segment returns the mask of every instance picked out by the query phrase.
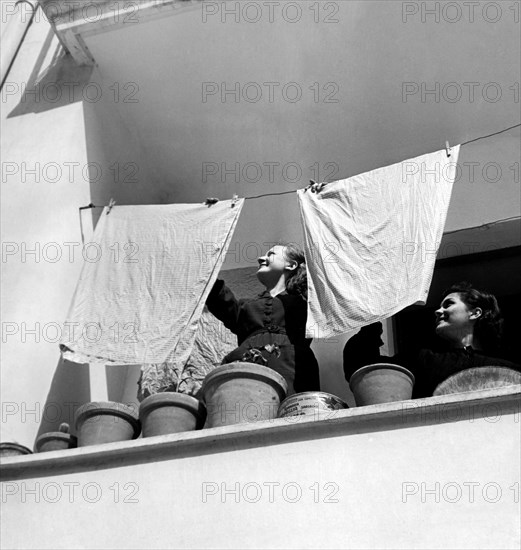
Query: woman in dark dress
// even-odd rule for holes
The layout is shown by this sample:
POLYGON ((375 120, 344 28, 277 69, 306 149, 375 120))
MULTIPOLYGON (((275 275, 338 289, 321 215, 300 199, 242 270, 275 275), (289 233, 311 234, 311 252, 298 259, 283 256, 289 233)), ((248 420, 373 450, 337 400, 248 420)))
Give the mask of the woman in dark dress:
POLYGON ((499 349, 502 320, 496 298, 491 294, 475 289, 468 283, 459 283, 444 291, 440 307, 436 312, 436 333, 448 343, 449 351, 440 352, 424 349, 408 354, 399 354, 391 358, 380 356, 379 348, 383 343, 380 337, 382 333, 382 323, 375 323, 365 327, 348 341, 344 349, 344 373, 348 381, 353 373, 362 366, 382 362, 403 365, 415 375, 413 398, 430 397, 440 383, 455 373, 474 367, 491 366, 502 366, 521 371, 520 366, 495 356, 499 349))
POLYGON ((241 360, 252 348, 260 351, 267 367, 271 368, 283 376, 288 384, 288 395, 298 392, 309 391, 316 391, 320 390, 318 363, 310 347, 311 339, 305 339, 305 330, 307 315, 307 280, 304 253, 295 245, 273 246, 264 256, 258 258, 259 268, 256 276, 265 287, 265 291, 255 299, 249 300, 237 299, 221 279, 216 282, 206 302, 208 309, 232 332, 237 335, 239 346, 224 358, 223 364, 241 360))

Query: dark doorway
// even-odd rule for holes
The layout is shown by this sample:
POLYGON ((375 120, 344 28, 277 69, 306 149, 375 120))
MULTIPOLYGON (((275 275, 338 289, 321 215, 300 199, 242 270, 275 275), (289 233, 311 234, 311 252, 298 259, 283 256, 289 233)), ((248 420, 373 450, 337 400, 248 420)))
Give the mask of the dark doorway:
POLYGON ((428 299, 426 306, 412 306, 395 315, 394 321, 397 349, 401 352, 422 348, 437 350, 444 350, 444 342, 434 334, 434 312, 439 306, 441 294, 453 284, 462 281, 468 281, 478 288, 493 293, 497 299, 504 318, 504 331, 501 357, 521 365, 521 246, 507 249, 472 255, 456 257, 437 261, 428 299))

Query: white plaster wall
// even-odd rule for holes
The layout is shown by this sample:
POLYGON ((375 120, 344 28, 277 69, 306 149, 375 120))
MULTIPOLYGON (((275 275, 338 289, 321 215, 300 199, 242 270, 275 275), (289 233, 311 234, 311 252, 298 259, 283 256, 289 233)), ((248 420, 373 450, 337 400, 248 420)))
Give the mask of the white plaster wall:
MULTIPOLYGON (((178 15, 133 25, 129 23, 115 31, 85 38, 104 75, 136 92, 134 104, 123 100, 116 105, 125 121, 136 128, 150 166, 151 193, 160 193, 160 202, 193 202, 212 196, 227 198, 235 193, 245 197, 303 188, 314 175, 311 166, 320 166, 319 178, 327 177, 329 162, 337 166, 332 179, 340 179, 442 148, 447 140, 453 145, 498 131, 519 122, 520 37, 514 9, 503 5, 502 16, 496 23, 481 1, 472 20, 466 11, 455 24, 447 20, 455 15, 450 11, 438 17, 422 13, 426 3, 348 1, 320 6, 319 24, 309 2, 297 2, 303 17, 290 24, 276 8, 271 23, 263 5, 260 22, 250 23, 255 6, 246 14, 237 2, 216 2, 211 8, 179 9, 178 15), (303 98, 294 104, 283 100, 280 93, 269 102, 265 82, 278 83, 277 91, 290 81, 303 88, 303 98), (336 85, 335 103, 316 101, 308 87, 315 82, 336 85), (248 183, 242 171, 248 163, 264 167, 260 181, 248 183), (301 177, 293 183, 283 176, 282 167, 292 163, 302 170, 301 177), (249 93, 260 85, 264 95, 259 102, 246 101, 242 91, 250 83, 249 93), (215 83, 219 91, 202 99, 202 83, 215 83), (216 163, 218 170, 215 175, 202 174, 208 163, 216 163), (337 8, 336 23, 325 23, 326 14, 337 8), (240 83, 240 96, 220 94, 223 89, 233 90, 240 83), (404 97, 405 83, 418 89, 404 97), (278 163, 271 178, 267 163, 278 163), (438 95, 424 93, 438 85, 438 95), (232 172, 238 163, 238 181, 232 172), (496 102, 494 92, 499 89, 501 96, 496 102), (454 91, 463 95, 453 102, 454 91)), ((521 216, 520 128, 462 147, 446 225, 447 232, 521 216)), ((224 264, 224 270, 255 266, 258 255, 278 240, 302 243, 302 231, 295 194, 247 200, 224 264)), ((484 230, 466 237, 458 233, 446 236, 441 251, 455 253, 481 252, 521 244, 518 225, 507 222, 501 235, 484 230)), ((342 373, 342 349, 350 334, 330 341, 316 341, 313 345, 320 363, 322 389, 351 401, 350 391, 342 373)), ((416 243, 419 251, 427 250, 430 244, 416 243)))
MULTIPOLYGON (((66 102, 54 102, 56 88, 45 91, 37 85, 50 74, 56 74, 59 54, 59 44, 47 23, 42 19, 31 27, 2 92, 1 146, 2 158, 1 208, 2 212, 2 333, 1 400, 2 404, 1 441, 16 441, 31 448, 43 416, 45 402, 60 358, 56 337, 63 324, 82 264, 81 237, 78 208, 90 202, 89 180, 81 175, 87 163, 83 106, 76 96, 66 102), (24 87, 36 93, 23 94, 24 87), (37 250, 36 254, 26 254, 25 250, 37 250)), ((72 81, 84 75, 64 62, 61 77, 72 81)), ((85 370, 78 366, 74 371, 78 385, 85 381, 85 370)), ((84 391, 71 386, 71 394, 88 396, 88 380, 84 391)), ((84 229, 89 232, 90 219, 84 216, 84 229)))
MULTIPOLYGON (((64 94, 59 103, 39 98, 22 103, 16 91, 2 98, 2 161, 16 163, 77 163, 89 173, 76 172, 71 184, 66 170, 57 182, 22 181, 19 172, 2 181, 2 239, 13 243, 81 242, 77 208, 92 202, 105 205, 112 196, 121 204, 189 202, 212 196, 251 195, 302 187, 313 174, 306 171, 309 166, 337 162, 341 178, 441 148, 447 138, 453 144, 496 131, 519 121, 519 103, 510 87, 519 81, 519 25, 506 7, 499 23, 489 23, 480 15, 472 24, 463 19, 456 24, 413 16, 403 23, 403 2, 340 2, 339 24, 315 24, 306 2, 301 2, 308 17, 292 25, 279 18, 272 24, 224 23, 216 16, 203 23, 199 9, 87 38, 99 66, 93 70, 75 68, 69 59, 55 58, 58 45, 43 17, 32 27, 8 80, 16 86, 23 82, 59 83, 64 94), (295 81, 303 85, 334 81, 339 85, 338 104, 317 104, 310 98, 297 104, 201 102, 201 82, 295 81), (203 161, 232 162, 296 162, 304 169, 301 182, 294 185, 283 182, 269 183, 265 177, 255 184, 200 180, 203 161), (401 85, 405 82, 479 82, 479 92, 489 82, 498 82, 504 94, 499 102, 486 102, 481 94, 475 101, 422 101, 421 94, 403 101, 401 85), (101 88, 101 99, 94 101, 85 98, 87 83, 93 83, 90 94, 101 88), (70 85, 79 82, 71 101, 66 100, 70 85), (102 177, 94 176, 90 162, 102 168, 102 177), (120 168, 118 181, 110 167, 116 162, 120 168), (137 174, 128 163, 137 163, 137 174)), ((30 255, 24 264, 19 253, 2 264, 3 321, 18 324, 20 331, 7 337, 2 357, 2 403, 12 403, 2 417, 3 437, 31 446, 42 414, 28 415, 20 411, 42 407, 48 392, 52 400, 62 398, 66 389, 71 402, 85 401, 88 379, 84 369, 61 368, 55 389, 49 389, 59 358, 56 343, 21 339, 21 324, 63 322, 83 259, 75 253, 73 262, 34 262, 30 255)), ((473 181, 468 163, 455 189, 447 221, 448 231, 520 215, 519 170, 511 169, 519 159, 519 129, 471 145, 462 150, 461 162, 478 163, 473 181), (494 184, 482 177, 486 163, 499 164, 502 176, 494 184)), ((252 266, 259 250, 278 239, 302 240, 295 195, 257 199, 246 204, 225 268, 252 266)), ((338 362, 342 344, 322 349, 330 373, 338 362)), ((325 388, 346 383, 337 369, 325 388)), ((54 425, 71 411, 66 409, 45 426, 54 425)), ((90 214, 83 212, 84 228, 88 235, 90 214)))
MULTIPOLYGON (((502 3, 499 20, 488 2, 475 3, 473 17, 462 3, 459 19, 451 3, 352 0, 333 3, 294 2, 302 16, 294 22, 287 21, 297 13, 295 7, 282 16, 282 4, 275 6, 271 22, 267 6, 257 3, 246 12, 246 6, 231 1, 211 3, 212 8, 178 8, 175 16, 125 25, 113 32, 85 38, 104 75, 124 84, 133 83, 139 87, 138 104, 119 103, 118 108, 138 130, 149 162, 154 168, 153 185, 161 189, 164 202, 198 202, 211 195, 223 198, 289 191, 306 186, 314 174, 310 167, 320 165, 319 179, 328 177, 327 163, 336 163, 333 179, 341 179, 443 148, 447 139, 452 145, 499 131, 519 122, 520 33, 514 4, 502 3), (336 87, 335 102, 316 101, 309 87, 315 82, 334 87, 320 90, 326 94, 336 87), (283 99, 282 88, 291 81, 302 87, 302 100, 292 103, 283 99), (241 171, 249 163, 264 167, 260 179, 250 183, 241 171), (302 176, 292 183, 281 171, 290 162, 301 168, 302 176), (202 98, 203 83, 215 83, 218 92, 202 98), (218 164, 218 173, 203 177, 204 166, 212 162, 218 164), (246 101, 243 91, 253 97, 257 85, 264 93, 259 101, 246 101), (271 102, 265 82, 277 83, 277 92, 271 102), (222 164, 232 170, 238 162, 241 174, 223 173, 222 164), (239 96, 220 94, 224 89, 231 90, 239 83, 239 96), (272 181, 266 163, 278 163, 272 181), (425 14, 425 8, 439 10, 438 16, 425 14), (260 9, 260 21, 250 21, 260 9), (312 6, 319 7, 319 23, 312 6), (438 86, 438 94, 425 93, 438 86)), ((520 129, 463 147, 460 158, 462 170, 453 193, 446 229, 450 231, 521 215, 519 168, 520 129)), ((302 242, 296 195, 259 198, 246 203, 226 260, 226 268, 250 267, 261 249, 280 239, 302 242)))
MULTIPOLYGON (((93 204, 106 206, 113 197, 120 204, 154 204, 162 202, 163 197, 159 189, 151 185, 150 166, 140 136, 139 128, 132 124, 131 118, 119 109, 119 103, 132 99, 134 93, 137 93, 137 88, 127 88, 111 76, 100 71, 99 67, 94 67, 88 83, 94 100, 84 99, 85 125, 85 136, 89 161, 99 167, 97 174, 91 174, 91 195, 93 204)), ((126 106, 130 111, 138 105, 130 101, 126 106)), ((98 209, 93 212, 95 221, 102 211, 98 209)))
POLYGON ((520 543, 519 486, 520 443, 519 436, 519 412, 507 415, 501 406, 486 407, 477 407, 470 420, 461 420, 457 408, 447 412, 440 406, 439 419, 456 421, 431 425, 404 415, 396 430, 375 426, 376 431, 326 438, 250 448, 241 438, 231 452, 223 452, 217 440, 210 450, 196 449, 194 456, 157 462, 152 455, 139 465, 7 482, 3 483, 3 545, 8 548, 280 548, 429 549, 518 548, 520 543))
MULTIPOLYGON (((56 430, 62 420, 72 424, 75 408, 91 399, 88 367, 61 361, 58 345, 60 331, 69 329, 63 325, 84 259, 84 252, 92 258, 96 251, 88 248, 93 222, 102 210, 84 210, 80 215, 78 209, 91 203, 104 207, 113 196, 120 204, 159 202, 159 197, 150 192, 147 164, 135 134, 127 125, 113 105, 119 101, 119 92, 95 69, 77 66, 64 52, 42 13, 38 11, 3 88, 1 108, 2 166, 2 301, 1 440, 18 442, 31 448, 38 433, 56 430), (36 255, 25 252, 36 249, 36 255)), ((22 11, 11 16, 14 20, 26 18, 26 12, 22 11)), ((2 16, 12 12, 3 5, 2 16)))

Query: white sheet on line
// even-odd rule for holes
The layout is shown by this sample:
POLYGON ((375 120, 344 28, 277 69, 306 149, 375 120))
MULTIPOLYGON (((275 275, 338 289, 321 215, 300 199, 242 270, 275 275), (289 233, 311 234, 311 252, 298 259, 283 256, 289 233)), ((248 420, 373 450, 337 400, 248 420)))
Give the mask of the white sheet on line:
POLYGON ((438 248, 441 241, 457 166, 459 146, 454 146, 449 158, 444 150, 425 155, 329 184, 317 194, 302 190, 298 191, 301 218, 304 228, 305 251, 309 275, 307 337, 326 338, 351 331, 373 322, 380 321, 415 303, 424 304, 428 295, 438 248))
POLYGON ((199 321, 191 353, 187 362, 183 365, 166 362, 143 365, 139 384, 138 399, 142 400, 148 396, 163 391, 176 391, 193 396, 197 396, 206 375, 221 364, 223 358, 237 347, 237 337, 226 328, 223 323, 211 314, 208 309, 204 308, 199 321))
POLYGON ((169 364, 172 369, 180 371, 190 357, 205 302, 220 270, 244 203, 242 198, 232 208, 232 201, 222 201, 210 207, 198 204, 155 205, 151 206, 115 206, 107 216, 107 209, 102 213, 91 243, 86 243, 84 250, 89 260, 85 262, 67 317, 65 337, 60 344, 65 359, 82 363, 131 364, 169 364))

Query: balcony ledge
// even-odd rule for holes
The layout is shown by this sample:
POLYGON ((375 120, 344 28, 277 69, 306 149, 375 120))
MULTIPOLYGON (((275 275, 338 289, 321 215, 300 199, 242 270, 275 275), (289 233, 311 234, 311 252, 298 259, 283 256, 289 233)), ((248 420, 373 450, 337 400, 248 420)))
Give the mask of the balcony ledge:
POLYGON ((521 385, 507 387, 347 409, 332 412, 329 418, 316 419, 312 416, 283 418, 260 422, 234 425, 115 443, 2 459, 0 473, 0 481, 56 476, 77 472, 119 467, 148 462, 227 452, 239 449, 283 444, 296 441, 319 439, 379 431, 414 428, 419 425, 443 424, 484 417, 494 418, 503 413, 513 414, 518 423, 521 406, 521 385))

